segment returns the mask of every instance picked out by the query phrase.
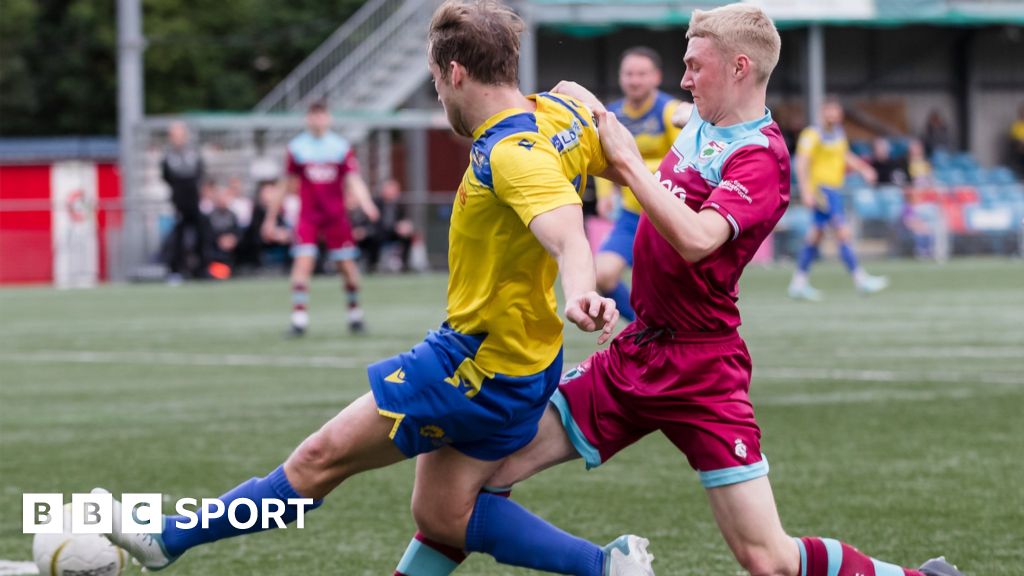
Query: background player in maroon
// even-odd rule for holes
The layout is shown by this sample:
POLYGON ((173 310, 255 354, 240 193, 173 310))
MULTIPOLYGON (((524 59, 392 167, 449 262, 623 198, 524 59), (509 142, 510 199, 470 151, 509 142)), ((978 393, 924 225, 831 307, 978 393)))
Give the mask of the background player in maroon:
MULTIPOLYGON (((651 432, 660 431, 682 451, 704 485, 719 528, 739 563, 752 575, 763 576, 957 576, 961 573, 942 559, 931 560, 916 571, 876 560, 835 539, 789 537, 781 525, 768 477, 768 464, 760 450, 760 433, 748 395, 752 365, 746 346, 738 334, 738 280, 745 266, 784 213, 790 198, 790 159, 778 127, 765 106, 768 79, 778 60, 781 42, 773 22, 757 7, 735 4, 708 11, 695 11, 690 23, 682 89, 692 92, 696 110, 656 173, 648 171, 630 132, 589 93, 572 83, 555 88, 575 96, 596 110, 604 152, 622 184, 631 187, 644 209, 635 242, 632 302, 638 317, 611 344, 566 375, 531 445, 510 458, 489 484, 506 487, 556 463, 582 457, 591 469, 651 432)), ((437 576, 437 572, 406 570, 408 576, 437 576)))
MULTIPOLYGON (((316 102, 309 107, 306 118, 308 129, 289 142, 287 157, 288 193, 298 193, 302 199, 293 252, 294 260, 291 273, 292 295, 291 334, 301 337, 308 326, 309 283, 317 260, 320 240, 327 247, 329 260, 336 264, 343 280, 348 302, 348 319, 350 328, 354 333, 363 330, 363 313, 358 302, 360 276, 356 260, 358 252, 347 214, 350 202, 362 210, 371 221, 377 221, 379 213, 360 174, 354 151, 346 139, 330 130, 331 116, 324 102, 316 102)), ((280 209, 280 200, 268 210, 267 224, 274 222, 280 209)), ((268 238, 274 231, 264 230, 263 235, 268 238)))

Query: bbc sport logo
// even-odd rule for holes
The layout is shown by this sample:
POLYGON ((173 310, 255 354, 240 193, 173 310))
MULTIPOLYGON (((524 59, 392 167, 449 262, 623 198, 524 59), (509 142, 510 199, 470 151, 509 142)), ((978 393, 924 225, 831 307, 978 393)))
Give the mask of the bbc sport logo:
MULTIPOLYGON (((213 498, 182 498, 175 505, 175 513, 183 518, 174 523, 179 529, 208 528, 210 520, 225 517, 234 528, 244 530, 252 528, 259 522, 262 529, 270 529, 272 521, 277 528, 287 528, 282 518, 288 506, 295 507, 296 516, 294 526, 298 529, 304 528, 304 513, 315 502, 310 498, 263 499, 258 502, 245 498, 236 498, 227 507, 221 500, 213 498)), ((70 514, 70 533, 75 534, 108 534, 112 532, 114 511, 113 496, 108 493, 74 493, 68 510, 70 514)), ((60 534, 65 532, 65 518, 64 495, 59 493, 23 493, 23 534, 60 534)), ((121 529, 122 533, 159 534, 162 530, 161 513, 163 496, 157 493, 124 493, 121 500, 121 529)))

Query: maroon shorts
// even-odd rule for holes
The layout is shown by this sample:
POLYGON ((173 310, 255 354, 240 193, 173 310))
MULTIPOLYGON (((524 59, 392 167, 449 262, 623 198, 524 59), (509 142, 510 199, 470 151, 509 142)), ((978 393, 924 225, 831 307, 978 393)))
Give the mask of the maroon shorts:
POLYGON ((316 256, 317 252, 318 240, 323 239, 332 260, 344 260, 358 258, 358 251, 347 215, 343 212, 339 213, 325 213, 309 210, 301 210, 299 216, 295 244, 293 248, 293 256, 316 256))
POLYGON ((751 375, 751 360, 745 344, 736 332, 708 334, 666 335, 643 342, 640 324, 633 323, 614 339, 609 349, 600 351, 566 374, 560 387, 551 401, 559 411, 567 433, 589 468, 599 465, 627 446, 653 431, 660 431, 684 453, 706 488, 735 484, 766 475, 769 467, 760 450, 760 432, 748 394, 751 375))

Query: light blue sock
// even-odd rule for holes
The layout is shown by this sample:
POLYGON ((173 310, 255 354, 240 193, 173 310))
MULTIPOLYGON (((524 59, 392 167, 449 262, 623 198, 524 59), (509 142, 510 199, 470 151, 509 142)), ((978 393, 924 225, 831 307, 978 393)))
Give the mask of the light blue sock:
POLYGON ((606 295, 614 300, 621 317, 632 322, 635 318, 635 313, 630 304, 630 292, 625 283, 620 281, 612 292, 606 295))
MULTIPOLYGON (((282 465, 264 478, 252 478, 220 497, 226 511, 222 516, 208 519, 208 528, 202 528, 201 522, 205 511, 197 510, 200 521, 194 528, 188 529, 178 528, 175 524, 178 520, 186 522, 190 519, 180 516, 170 516, 166 517, 162 538, 167 552, 173 556, 179 556, 192 547, 230 537, 264 530, 261 519, 248 529, 240 529, 231 525, 227 511, 231 502, 240 498, 249 498, 259 507, 263 499, 276 499, 286 501, 291 498, 303 498, 293 488, 286 476, 282 465)), ((298 506, 287 505, 280 519, 287 524, 295 520, 298 514, 298 506)), ((249 520, 249 507, 239 506, 236 510, 235 517, 238 522, 243 523, 249 520)), ((323 501, 315 500, 313 504, 305 507, 306 512, 319 507, 323 501)), ((268 526, 276 528, 276 524, 272 519, 268 526)))
POLYGON ((856 271, 858 266, 857 259, 850 244, 844 242, 839 245, 839 250, 841 258, 850 273, 856 271))
POLYGON ((603 576, 604 552, 597 545, 569 534, 531 513, 513 501, 489 494, 480 494, 467 528, 466 549, 471 552, 483 552, 491 555, 500 563, 550 572, 580 576, 603 576))

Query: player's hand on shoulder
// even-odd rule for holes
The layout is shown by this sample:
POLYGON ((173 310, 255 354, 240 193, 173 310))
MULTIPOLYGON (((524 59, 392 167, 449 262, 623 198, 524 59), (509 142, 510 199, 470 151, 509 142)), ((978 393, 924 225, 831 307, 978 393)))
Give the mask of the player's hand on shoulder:
POLYGON ((578 100, 589 108, 595 114, 599 111, 603 113, 606 109, 599 99, 591 92, 576 82, 563 80, 554 87, 551 92, 564 95, 569 96, 578 100))
POLYGON ((566 316, 568 320, 585 332, 602 331, 597 340, 599 345, 608 341, 620 315, 613 300, 602 296, 593 290, 568 299, 566 306, 566 316))
POLYGON ((618 167, 624 167, 632 161, 642 161, 634 136, 616 117, 611 111, 594 112, 598 122, 600 139, 604 153, 609 164, 618 167))

